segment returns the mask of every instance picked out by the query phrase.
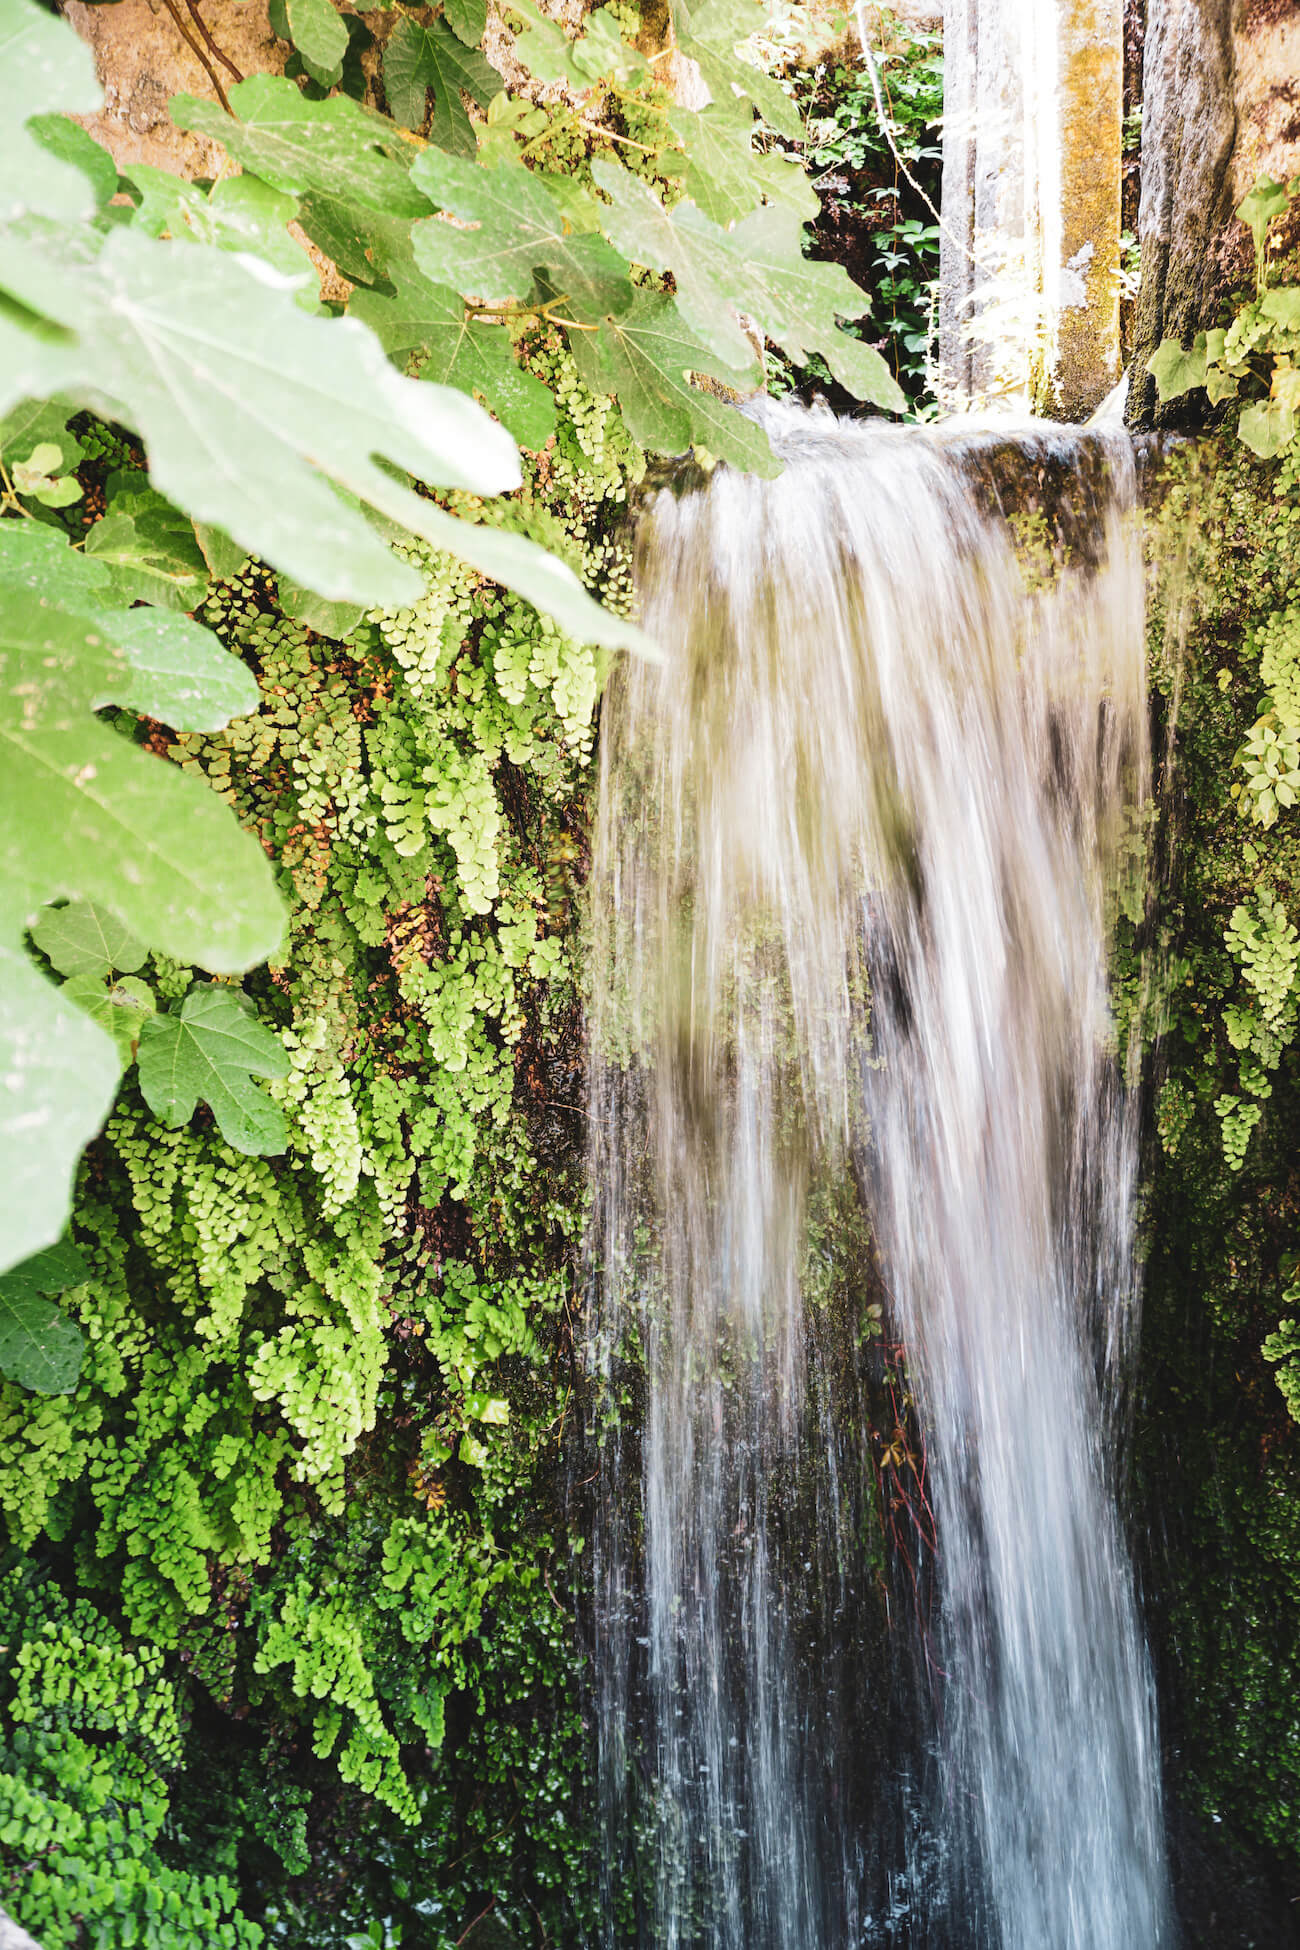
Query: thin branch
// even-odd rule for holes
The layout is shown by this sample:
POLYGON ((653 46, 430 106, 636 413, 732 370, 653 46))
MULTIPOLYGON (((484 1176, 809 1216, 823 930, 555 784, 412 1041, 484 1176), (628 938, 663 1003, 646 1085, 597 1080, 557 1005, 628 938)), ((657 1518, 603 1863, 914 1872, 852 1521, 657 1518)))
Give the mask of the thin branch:
POLYGON ((655 147, 610 130, 590 118, 576 116, 579 126, 591 133, 611 142, 621 143, 648 154, 658 153, 655 147))
POLYGON ((243 82, 244 76, 216 42, 203 18, 197 0, 186 0, 188 10, 209 50, 221 63, 236 82, 243 82))
POLYGON ((473 1918, 460 1937, 456 1938, 456 1950, 464 1943, 466 1938, 479 1922, 483 1920, 496 1907, 497 1899, 494 1895, 485 1908, 478 1915, 473 1918))
POLYGON ((209 77, 221 105, 227 113, 232 113, 229 101, 218 75, 210 62, 202 45, 193 38, 182 17, 174 0, 162 0, 178 32, 189 47, 209 77))

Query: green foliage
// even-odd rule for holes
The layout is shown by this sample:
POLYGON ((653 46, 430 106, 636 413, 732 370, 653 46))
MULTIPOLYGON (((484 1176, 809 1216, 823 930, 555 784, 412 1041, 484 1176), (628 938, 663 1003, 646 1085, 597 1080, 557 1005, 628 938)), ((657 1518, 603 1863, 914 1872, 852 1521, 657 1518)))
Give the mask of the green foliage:
POLYGON ((83 1335, 51 1302, 49 1298, 85 1280, 87 1268, 76 1250, 63 1243, 29 1259, 0 1276, 0 1369, 21 1387, 46 1395, 68 1393, 75 1384, 83 1352, 83 1335))
POLYGON ((271 951, 282 935, 282 909, 260 850, 212 796, 113 731, 97 713, 108 702, 167 715, 175 724, 216 725, 251 702, 247 680, 209 633, 183 618, 140 619, 135 612, 98 607, 113 595, 107 570, 71 552, 64 538, 48 527, 14 523, 0 528, 0 652, 5 666, 0 711, 7 752, 0 801, 8 841, 0 898, 13 963, 0 1006, 7 1069, 0 1118, 0 1159, 9 1188, 2 1244, 6 1264, 56 1239, 66 1219, 69 1182, 77 1153, 105 1116, 120 1067, 113 1042, 75 1003, 36 975, 18 947, 21 926, 45 901, 68 895, 100 899, 140 941, 218 970, 235 970, 271 951), (43 1120, 31 1119, 32 1098, 44 1107, 43 1120), (67 588, 67 604, 43 592, 67 588))
POLYGON ((200 1099, 212 1108, 221 1136, 234 1150, 251 1155, 279 1154, 287 1147, 284 1116, 250 1080, 254 1077, 281 1078, 290 1068, 280 1043, 257 1021, 248 999, 215 984, 192 987, 178 1008, 146 1017, 137 1040, 140 1093, 157 1119, 169 1129, 188 1123, 200 1099))
POLYGON ((1167 461, 1153 532, 1151 669, 1158 710, 1177 710, 1173 780, 1167 781, 1157 850, 1168 876, 1155 912, 1119 930, 1167 971, 1156 1135, 1147 1201, 1149 1248, 1137 1462, 1145 1512, 1162 1533, 1146 1571, 1178 1794, 1240 1841, 1294 1862, 1300 1791, 1300 1609, 1300 1445, 1295 1272, 1300 1065, 1296 1041, 1300 838, 1281 801, 1274 819, 1242 818, 1243 729, 1260 717, 1261 687, 1286 702, 1294 583, 1300 567, 1300 521, 1290 489, 1277 498, 1279 468, 1260 464, 1227 440, 1188 444, 1167 461))
MULTIPOLYGON (((202 186, 138 165, 121 184, 103 151, 47 110, 94 111, 98 97, 78 43, 23 0, 0 0, 29 65, 0 71, 6 173, 0 199, 0 442, 6 690, 20 738, 33 739, 31 663, 55 704, 65 806, 6 768, 25 844, 4 857, 1 1017, 23 1062, 44 1067, 64 1177, 83 1142, 73 1234, 84 1262, 53 1320, 48 1269, 24 1302, 49 1354, 76 1335, 82 1361, 52 1394, 21 1367, 0 1388, 0 1523, 24 1565, 0 1589, 0 1902, 45 1942, 335 1946, 360 1938, 449 1950, 488 1900, 520 1940, 579 1941, 599 1922, 557 1480, 570 1391, 569 1317, 583 1213, 575 923, 597 705, 613 647, 646 647, 634 625, 626 510, 652 449, 772 469, 766 438, 734 398, 760 371, 741 312, 794 355, 824 357, 861 398, 901 405, 885 365, 843 325, 868 302, 841 271, 802 254, 816 198, 798 161, 764 146, 803 134, 790 91, 756 63, 754 0, 712 0, 674 23, 714 99, 689 112, 673 106, 627 7, 597 9, 574 40, 526 3, 509 10, 534 77, 506 92, 481 51, 483 0, 342 14, 319 0, 272 0, 272 28, 295 49, 285 77, 251 76, 218 105, 183 98, 175 119, 223 143, 242 172, 202 186), (345 325, 324 302, 291 221, 352 281, 345 325), (377 74, 390 115, 361 103, 377 74)), ((47 1157, 16 1113, 7 1127, 21 1215, 63 1218, 47 1157)))
MULTIPOLYGON (((943 98, 943 60, 939 36, 903 29, 883 15, 873 53, 876 80, 854 44, 849 59, 838 53, 789 69, 796 100, 806 119, 806 134, 786 152, 801 159, 822 200, 811 227, 814 253, 845 265, 871 299, 855 330, 880 351, 912 408, 923 406, 931 382, 927 366, 938 272, 941 157, 939 127, 943 98)), ((815 357, 775 369, 772 383, 833 385, 834 371, 815 357)))
MULTIPOLYGON (((1269 284, 1266 263, 1267 234, 1272 223, 1290 210, 1292 190, 1264 178, 1238 207, 1237 215, 1250 227, 1255 247, 1256 289, 1254 296, 1237 304, 1228 325, 1199 333, 1188 352, 1175 340, 1164 341, 1147 363, 1162 402, 1203 387, 1212 406, 1242 397, 1237 423, 1238 438, 1260 459, 1300 458, 1293 449, 1300 407, 1300 285, 1269 284)), ((1284 472, 1283 483, 1293 478, 1284 472)))

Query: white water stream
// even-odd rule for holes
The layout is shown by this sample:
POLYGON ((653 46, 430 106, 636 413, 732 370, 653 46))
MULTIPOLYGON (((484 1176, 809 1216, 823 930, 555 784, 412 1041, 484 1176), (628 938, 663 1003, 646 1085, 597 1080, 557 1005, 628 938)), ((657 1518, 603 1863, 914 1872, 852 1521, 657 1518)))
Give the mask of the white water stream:
MULTIPOLYGON (((1086 516, 1088 558, 1030 592, 1001 523, 982 514, 970 438, 774 414, 787 469, 771 484, 721 471, 706 490, 659 496, 642 529, 640 578, 648 626, 669 654, 664 668, 629 667, 607 708, 594 888, 593 1163, 598 1304, 593 1357, 619 1425, 605 1440, 598 1531, 596 1661, 603 1789, 612 1841, 647 1864, 636 1931, 646 1950, 846 1950, 859 1943, 930 1943, 920 1899, 890 1927, 879 1906, 879 1804, 902 1789, 855 1734, 855 1693, 835 1656, 879 1546, 859 1360, 881 1293, 913 1397, 906 1440, 878 1481, 908 1485, 936 1523, 929 1698, 939 1759, 927 1822, 951 1897, 941 1941, 992 1950, 1150 1950, 1170 1942, 1150 1679, 1114 1497, 1118 1415, 1133 1333, 1135 1123, 1113 1049, 1106 972, 1106 902, 1146 787, 1141 560, 1123 519, 1134 489, 1125 437, 1101 435, 1107 488, 1086 516), (846 1342, 826 1325, 845 1295, 856 1322, 846 1342)), ((1022 440, 1026 474, 1046 447, 1073 437, 1040 429, 1022 440)))

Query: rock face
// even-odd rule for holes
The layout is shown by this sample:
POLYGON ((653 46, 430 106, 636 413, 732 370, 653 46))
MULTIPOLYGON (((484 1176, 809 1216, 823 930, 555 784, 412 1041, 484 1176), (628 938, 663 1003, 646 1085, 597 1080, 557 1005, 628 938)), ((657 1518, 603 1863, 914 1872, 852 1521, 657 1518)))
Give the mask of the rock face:
POLYGON ((68 0, 66 16, 94 52, 97 72, 105 93, 105 107, 85 125, 110 150, 121 169, 142 162, 189 177, 217 175, 226 158, 209 139, 178 130, 168 117, 168 98, 183 91, 208 100, 216 94, 212 73, 227 88, 242 75, 282 71, 288 49, 275 38, 268 20, 267 0, 203 0, 202 21, 219 55, 205 43, 186 0, 175 0, 175 14, 160 0, 120 0, 113 6, 83 4, 83 0, 68 0), (209 67, 204 67, 191 43, 202 46, 209 67))
POLYGON ((1233 281, 1229 233, 1234 203, 1232 169, 1237 121, 1233 90, 1234 58, 1230 0, 1149 0, 1144 58, 1142 184, 1139 220, 1142 272, 1137 311, 1129 411, 1136 424, 1151 425, 1163 418, 1156 406, 1154 383, 1144 369, 1151 353, 1165 336, 1187 338, 1213 318, 1221 292, 1233 281))
POLYGON ((1123 104, 1123 0, 947 0, 944 22, 945 65, 944 228, 941 240, 940 323, 940 395, 949 410, 1008 403, 1071 419, 1085 418, 1113 388, 1120 374, 1119 313, 1120 199, 1123 104))
MULTIPOLYGON (((1188 342, 1196 331, 1216 322, 1224 298, 1251 285, 1253 258, 1248 236, 1234 208, 1262 175, 1284 182, 1300 173, 1300 0, 1149 0, 1144 71, 1140 237, 1142 258, 1129 415, 1137 425, 1163 425, 1187 413, 1184 401, 1159 408, 1145 362, 1165 337, 1188 342)), ((1300 235, 1300 216, 1281 235, 1282 248, 1292 248, 1300 235)))

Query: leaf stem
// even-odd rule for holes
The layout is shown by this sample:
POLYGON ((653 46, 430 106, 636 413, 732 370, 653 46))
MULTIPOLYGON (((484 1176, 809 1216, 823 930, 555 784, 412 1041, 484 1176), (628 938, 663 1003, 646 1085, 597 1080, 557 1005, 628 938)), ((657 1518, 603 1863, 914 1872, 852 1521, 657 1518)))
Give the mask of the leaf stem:
POLYGON ((222 64, 237 83, 244 80, 243 74, 214 39, 204 20, 197 0, 186 0, 188 10, 210 52, 222 64))
POLYGON ((232 114, 231 106, 220 79, 202 46, 189 31, 174 0, 162 0, 178 32, 189 47, 209 77, 221 105, 227 114, 232 114))

